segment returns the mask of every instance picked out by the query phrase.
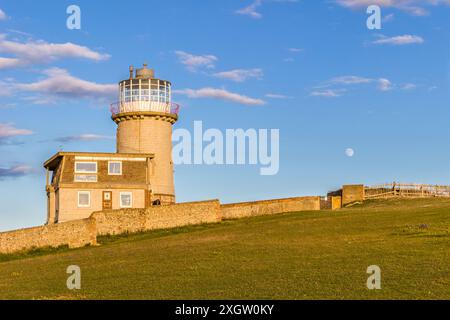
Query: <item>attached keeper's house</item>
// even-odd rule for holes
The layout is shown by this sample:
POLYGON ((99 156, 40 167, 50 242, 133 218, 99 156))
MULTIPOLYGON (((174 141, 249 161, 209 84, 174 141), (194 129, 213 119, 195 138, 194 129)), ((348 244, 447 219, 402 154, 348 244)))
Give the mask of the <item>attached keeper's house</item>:
POLYGON ((120 100, 111 107, 112 119, 117 125, 117 153, 58 152, 43 164, 47 172, 46 190, 48 203, 47 222, 49 224, 86 218, 93 212, 102 210, 126 208, 144 208, 149 206, 175 203, 172 154, 172 125, 178 120, 178 107, 171 104, 171 82, 154 78, 154 72, 145 66, 135 71, 130 66, 130 78, 119 83, 120 100))

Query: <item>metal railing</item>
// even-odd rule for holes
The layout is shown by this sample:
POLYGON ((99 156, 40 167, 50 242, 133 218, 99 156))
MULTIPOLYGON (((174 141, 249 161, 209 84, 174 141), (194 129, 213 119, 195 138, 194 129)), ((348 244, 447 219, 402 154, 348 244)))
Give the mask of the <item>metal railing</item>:
POLYGON ((158 112, 178 115, 180 108, 179 104, 173 103, 165 103, 149 101, 134 101, 132 102, 116 102, 110 104, 110 111, 113 117, 114 116, 120 113, 135 112, 158 112))

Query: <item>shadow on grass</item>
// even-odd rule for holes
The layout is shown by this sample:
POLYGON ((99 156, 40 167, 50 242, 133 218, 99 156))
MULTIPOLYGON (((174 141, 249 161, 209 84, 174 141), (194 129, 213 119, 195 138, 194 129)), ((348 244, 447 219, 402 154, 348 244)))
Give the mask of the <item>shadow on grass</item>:
MULTIPOLYGON (((320 211, 313 211, 291 212, 270 215, 266 215, 247 217, 236 219, 228 219, 215 223, 207 223, 195 225, 191 225, 167 229, 144 231, 133 233, 125 233, 114 235, 97 236, 97 243, 100 245, 105 245, 126 242, 160 238, 181 234, 195 232, 199 232, 219 228, 229 227, 237 224, 262 223, 285 218, 289 219, 293 217, 297 219, 307 219, 322 213, 330 214, 332 210, 324 210, 320 211)), ((54 254, 82 249, 88 247, 92 247, 88 245, 82 248, 70 248, 66 245, 56 247, 34 248, 10 254, 0 254, 0 263, 10 261, 54 254)))
MULTIPOLYGON (((196 232, 205 230, 209 230, 213 228, 222 227, 232 223, 232 220, 228 221, 223 221, 219 223, 211 224, 207 224, 193 225, 169 229, 155 230, 133 233, 125 233, 117 235, 97 236, 97 244, 102 245, 148 239, 165 237, 183 233, 196 232)), ((67 245, 62 245, 64 246, 52 247, 33 248, 9 254, 0 254, 0 263, 5 262, 42 256, 65 252, 69 252, 89 247, 94 248, 93 246, 87 245, 81 248, 71 248, 67 245)))
POLYGON ((97 239, 98 244, 102 245, 116 243, 126 242, 131 241, 148 239, 161 238, 175 235, 180 234, 194 232, 198 232, 226 226, 227 225, 233 224, 234 220, 227 220, 217 223, 207 223, 196 225, 192 225, 167 229, 152 230, 148 231, 143 231, 132 233, 124 233, 116 235, 108 235, 98 236, 97 239))
POLYGON ((433 227, 426 224, 419 225, 409 225, 401 227, 392 233, 392 235, 401 236, 412 237, 416 237, 435 238, 450 237, 450 229, 447 227, 433 227))
POLYGON ((191 225, 166 229, 162 229, 145 231, 141 231, 133 233, 124 233, 116 235, 109 235, 97 236, 97 242, 102 245, 123 242, 148 239, 161 238, 185 233, 198 232, 219 228, 228 227, 238 224, 243 224, 245 225, 250 223, 267 222, 273 220, 278 220, 281 218, 299 217, 304 218, 309 218, 306 213, 315 214, 320 211, 303 211, 301 212, 292 212, 269 215, 263 215, 251 217, 247 217, 236 219, 227 219, 214 223, 207 223, 191 225))
POLYGON ((69 245, 62 245, 64 246, 54 247, 32 248, 30 249, 17 252, 9 254, 0 254, 0 262, 4 262, 28 258, 40 256, 51 254, 68 251, 70 250, 68 246, 69 245))

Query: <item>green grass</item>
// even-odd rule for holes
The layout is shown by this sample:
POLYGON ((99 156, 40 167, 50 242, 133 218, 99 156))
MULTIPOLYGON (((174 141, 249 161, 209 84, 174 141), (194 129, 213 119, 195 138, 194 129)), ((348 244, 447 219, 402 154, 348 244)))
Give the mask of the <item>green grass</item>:
POLYGON ((336 211, 305 212, 228 221, 219 224, 196 226, 116 237, 101 237, 101 246, 72 250, 62 249, 5 257, 0 258, 0 299, 450 299, 450 199, 418 199, 409 200, 370 201, 362 205, 336 211), (70 265, 79 265, 82 271, 82 290, 71 291, 66 288, 66 268, 70 265), (368 265, 379 265, 382 272, 382 290, 368 290, 366 286, 368 265))

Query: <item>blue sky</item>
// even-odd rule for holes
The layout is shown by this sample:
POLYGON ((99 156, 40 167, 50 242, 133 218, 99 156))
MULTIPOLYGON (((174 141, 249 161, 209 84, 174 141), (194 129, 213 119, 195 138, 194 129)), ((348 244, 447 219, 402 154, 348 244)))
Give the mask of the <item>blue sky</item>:
POLYGON ((170 80, 177 91, 173 99, 183 107, 175 128, 193 129, 193 121, 201 120, 205 128, 280 129, 280 171, 274 176, 259 176, 259 166, 233 166, 181 165, 176 167, 175 180, 178 201, 218 198, 228 202, 301 195, 323 194, 346 183, 374 184, 395 181, 450 184, 449 120, 450 58, 450 1, 380 0, 348 0, 308 1, 281 0, 215 1, 17 1, 0 1, 0 230, 43 224, 46 216, 45 178, 42 163, 57 151, 115 151, 115 124, 110 120, 109 103, 116 101, 116 83, 128 76, 128 66, 147 62, 160 78, 170 80), (368 30, 366 9, 369 4, 381 4, 383 22, 381 30, 368 30), (72 3, 81 7, 81 30, 68 30, 66 8, 72 3), (355 151, 351 158, 344 153, 347 147, 355 151))

